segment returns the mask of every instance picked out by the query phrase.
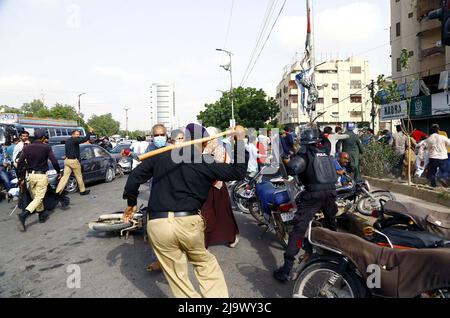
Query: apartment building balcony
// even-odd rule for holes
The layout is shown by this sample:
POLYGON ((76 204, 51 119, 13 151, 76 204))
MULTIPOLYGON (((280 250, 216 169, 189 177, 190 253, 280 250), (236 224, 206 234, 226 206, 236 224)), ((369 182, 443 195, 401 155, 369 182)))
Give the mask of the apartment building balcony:
POLYGON ((421 50, 421 51, 420 55, 422 59, 425 58, 435 55, 445 54, 446 52, 446 48, 439 45, 436 45, 436 46, 429 48, 421 50))
POLYGON ((418 0, 417 3, 417 19, 422 21, 423 17, 427 16, 430 11, 440 8, 441 4, 441 0, 418 0))

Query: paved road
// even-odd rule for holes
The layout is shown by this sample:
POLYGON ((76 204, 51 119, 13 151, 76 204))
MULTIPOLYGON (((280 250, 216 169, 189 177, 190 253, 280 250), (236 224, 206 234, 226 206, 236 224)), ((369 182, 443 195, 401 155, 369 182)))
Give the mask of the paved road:
MULTIPOLYGON (((112 236, 94 233, 88 229, 87 223, 101 214, 121 210, 125 203, 121 198, 126 177, 109 184, 101 184, 91 187, 91 195, 87 197, 71 196, 71 209, 64 211, 56 209, 46 224, 37 224, 37 216, 33 216, 27 221, 29 225, 27 233, 22 233, 16 215, 8 217, 13 204, 0 203, 0 297, 166 297, 171 296, 169 287, 162 273, 147 273, 145 269, 150 260, 148 248, 141 235, 137 233, 127 240, 112 236), (66 282, 69 275, 66 271, 69 264, 78 264, 81 269, 81 289, 68 289, 66 282)), ((271 272, 281 262, 283 251, 273 234, 268 234, 261 239, 257 237, 263 232, 248 215, 236 214, 241 233, 240 244, 234 249, 223 246, 216 246, 211 248, 212 253, 218 258, 226 277, 231 297, 255 298, 278 297, 289 297, 293 288, 292 284, 285 285, 279 284, 271 278, 271 272)), ((141 202, 145 203, 148 197, 148 191, 142 191, 141 202)), ((192 281, 196 282, 191 268, 192 281)))
MULTIPOLYGON (((87 223, 101 214, 120 210, 125 206, 121 196, 126 177, 109 184, 100 184, 91 187, 91 195, 87 197, 71 196, 71 207, 68 211, 55 210, 46 224, 39 224, 35 215, 28 220, 29 227, 27 233, 21 233, 17 215, 9 216, 13 204, 0 203, 0 297, 170 297, 171 293, 163 275, 159 273, 147 273, 145 269, 150 260, 149 250, 140 233, 136 233, 127 240, 114 236, 94 233, 88 229, 87 223), (67 287, 68 267, 72 264, 78 264, 81 270, 81 288, 71 289, 67 287)), ((258 238, 262 232, 250 216, 236 213, 236 217, 241 231, 241 240, 235 250, 224 246, 216 246, 211 248, 212 253, 218 258, 226 277, 231 297, 250 298, 267 298, 290 297, 293 284, 281 285, 272 278, 271 273, 282 261, 283 250, 272 233, 267 234, 262 238, 258 238)), ((145 203, 148 197, 148 191, 142 191, 140 203, 145 203)), ((191 268, 192 281, 196 282, 191 268)))

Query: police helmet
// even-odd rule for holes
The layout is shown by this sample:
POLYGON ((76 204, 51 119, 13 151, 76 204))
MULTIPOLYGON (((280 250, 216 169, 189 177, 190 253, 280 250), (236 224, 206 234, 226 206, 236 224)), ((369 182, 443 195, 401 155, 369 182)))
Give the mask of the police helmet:
POLYGON ((301 137, 300 137, 302 146, 303 145, 307 145, 316 144, 319 142, 319 130, 315 128, 305 128, 301 133, 301 137))

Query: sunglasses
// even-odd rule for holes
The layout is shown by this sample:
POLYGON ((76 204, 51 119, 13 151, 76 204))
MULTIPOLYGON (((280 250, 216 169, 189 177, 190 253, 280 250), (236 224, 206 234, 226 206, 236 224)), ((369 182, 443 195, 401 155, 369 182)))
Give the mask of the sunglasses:
POLYGON ((156 137, 164 137, 167 135, 163 134, 156 134, 152 136, 156 137))

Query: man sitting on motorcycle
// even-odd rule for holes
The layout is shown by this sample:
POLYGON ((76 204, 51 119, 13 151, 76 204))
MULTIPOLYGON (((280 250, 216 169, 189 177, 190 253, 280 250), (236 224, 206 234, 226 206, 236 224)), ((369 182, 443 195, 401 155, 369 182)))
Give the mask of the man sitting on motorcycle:
POLYGON ((351 182, 346 175, 347 175, 347 170, 351 160, 349 154, 345 152, 341 152, 339 155, 338 159, 334 159, 333 161, 336 169, 336 173, 338 174, 339 178, 338 177, 338 182, 341 186, 345 186, 347 185, 351 182))

